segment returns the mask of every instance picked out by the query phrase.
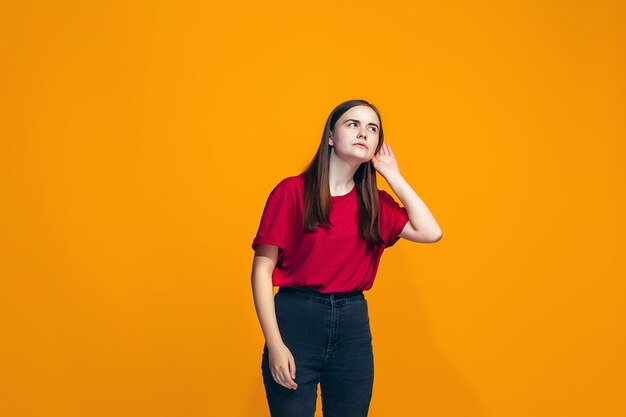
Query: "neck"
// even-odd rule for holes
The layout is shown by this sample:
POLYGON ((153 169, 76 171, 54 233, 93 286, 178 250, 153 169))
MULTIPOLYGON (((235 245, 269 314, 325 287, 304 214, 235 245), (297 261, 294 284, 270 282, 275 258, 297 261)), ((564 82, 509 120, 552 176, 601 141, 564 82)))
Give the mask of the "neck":
POLYGON ((354 175, 361 163, 360 161, 350 163, 337 157, 332 151, 329 163, 329 184, 331 195, 343 195, 350 191, 354 185, 354 175))

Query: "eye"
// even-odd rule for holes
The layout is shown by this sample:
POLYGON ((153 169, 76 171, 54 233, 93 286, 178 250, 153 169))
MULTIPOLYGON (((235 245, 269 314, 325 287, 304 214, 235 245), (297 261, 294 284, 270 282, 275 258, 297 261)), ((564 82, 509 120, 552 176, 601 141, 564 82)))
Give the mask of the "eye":
POLYGON ((348 126, 352 125, 356 125, 356 123, 355 122, 350 122, 348 125, 348 126))
POLYGON ((376 127, 373 126, 371 127, 373 132, 376 132, 377 131, 376 127))

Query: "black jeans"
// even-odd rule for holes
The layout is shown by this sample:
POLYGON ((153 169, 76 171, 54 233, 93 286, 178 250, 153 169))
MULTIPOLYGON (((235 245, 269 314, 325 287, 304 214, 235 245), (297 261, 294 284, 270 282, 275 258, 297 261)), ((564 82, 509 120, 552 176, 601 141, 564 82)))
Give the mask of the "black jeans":
POLYGON ((367 302, 362 292, 323 294, 307 287, 280 287, 274 298, 277 321, 282 339, 294 357, 298 387, 294 390, 282 386, 273 379, 270 371, 267 344, 263 348, 261 368, 271 417, 314 417, 317 398, 317 383, 321 388, 323 417, 363 417, 367 416, 373 389, 374 367, 372 340, 367 302))

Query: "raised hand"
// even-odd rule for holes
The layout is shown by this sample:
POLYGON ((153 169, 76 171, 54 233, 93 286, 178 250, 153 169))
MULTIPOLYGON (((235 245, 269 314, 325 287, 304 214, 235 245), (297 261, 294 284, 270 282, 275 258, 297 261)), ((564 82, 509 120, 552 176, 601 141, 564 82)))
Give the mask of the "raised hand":
POLYGON ((384 142, 378 153, 371 159, 375 169, 384 177, 388 177, 386 176, 393 173, 399 173, 399 167, 397 161, 393 152, 390 146, 385 143, 384 142))

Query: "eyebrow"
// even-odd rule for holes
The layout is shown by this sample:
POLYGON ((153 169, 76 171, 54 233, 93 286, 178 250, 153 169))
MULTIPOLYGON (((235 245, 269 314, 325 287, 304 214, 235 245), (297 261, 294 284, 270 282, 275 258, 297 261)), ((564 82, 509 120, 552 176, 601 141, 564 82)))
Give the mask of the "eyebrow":
MULTIPOLYGON (((346 122, 351 121, 352 121, 356 122, 361 123, 359 120, 353 119, 347 119, 346 122)), ((368 125, 372 125, 377 127, 378 128, 380 127, 377 124, 373 123, 368 123, 368 125)))

